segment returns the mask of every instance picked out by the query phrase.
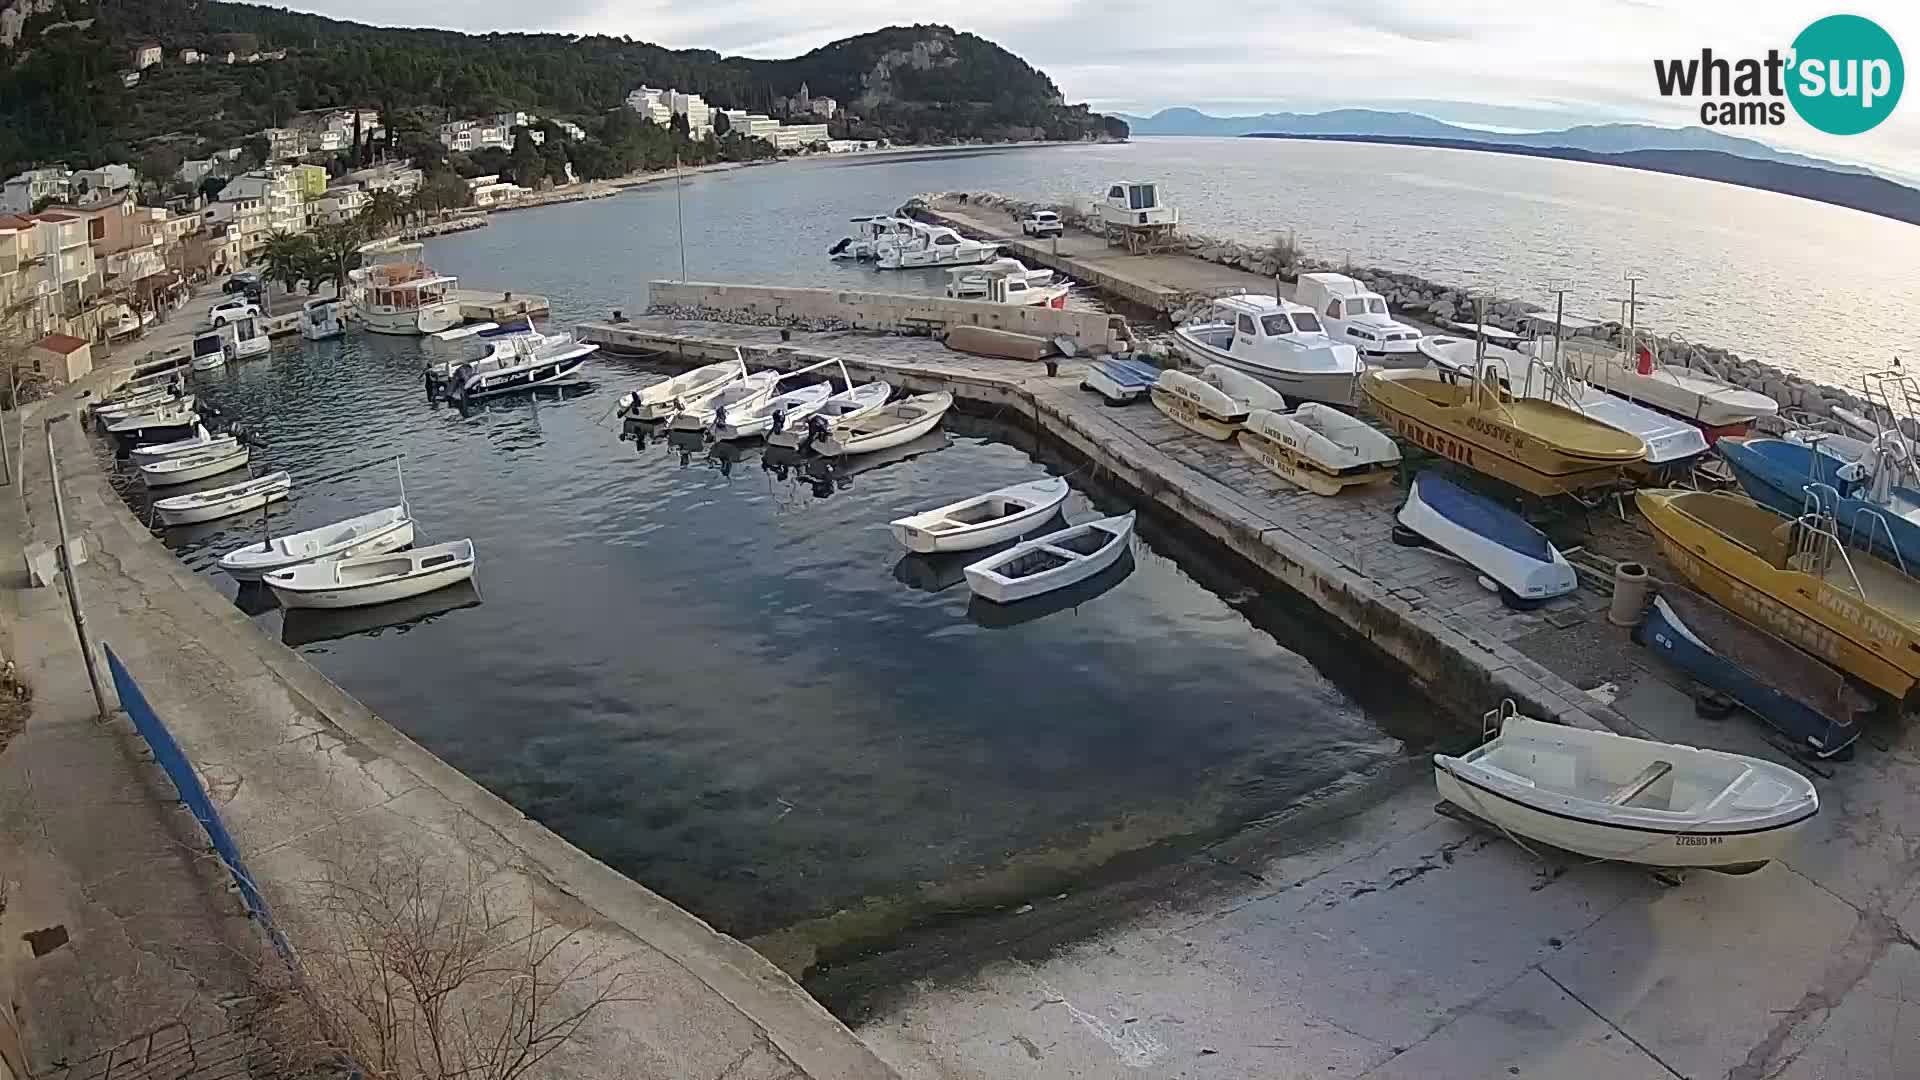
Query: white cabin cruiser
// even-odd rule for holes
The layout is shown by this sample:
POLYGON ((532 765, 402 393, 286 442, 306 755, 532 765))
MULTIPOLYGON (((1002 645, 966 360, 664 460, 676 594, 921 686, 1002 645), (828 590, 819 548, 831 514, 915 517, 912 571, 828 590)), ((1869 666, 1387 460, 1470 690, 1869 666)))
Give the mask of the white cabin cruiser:
POLYGON ((1268 295, 1247 294, 1215 298, 1210 317, 1184 323, 1174 331, 1178 345, 1196 365, 1222 364, 1256 377, 1291 398, 1350 407, 1357 402, 1357 379, 1366 369, 1354 346, 1331 340, 1311 309, 1268 295))
POLYGON ((1066 284, 1051 285, 1052 270, 1032 271, 1014 259, 997 259, 979 268, 958 268, 949 270, 952 280, 947 289, 947 296, 1017 306, 1043 306, 1063 309, 1070 286, 1066 284))
POLYGON ((306 301, 303 305, 299 326, 303 337, 311 341, 324 340, 341 336, 344 332, 344 325, 340 317, 340 301, 336 298, 320 298, 306 301))
POLYGON ((855 229, 853 234, 842 239, 827 252, 833 260, 873 261, 878 255, 877 248, 882 242, 910 234, 912 225, 918 224, 911 219, 893 215, 874 215, 852 218, 855 229))
POLYGON ((999 247, 996 243, 968 240, 949 227, 932 225, 901 218, 909 228, 904 234, 892 234, 875 242, 876 264, 882 269, 916 269, 981 264, 998 257, 999 247))
POLYGON ((362 245, 361 252, 371 264, 350 273, 354 316, 371 332, 393 335, 420 335, 437 333, 459 325, 463 317, 455 294, 458 278, 437 273, 424 262, 422 244, 382 241, 362 245))
POLYGON ((218 331, 226 337, 228 358, 235 360, 264 355, 270 351, 270 340, 261 323, 260 317, 249 315, 227 323, 218 331))
POLYGON ((1054 272, 1050 269, 1031 269, 1016 259, 1009 257, 1000 257, 980 266, 949 270, 950 279, 946 291, 949 298, 977 298, 987 295, 989 275, 998 273, 1010 276, 1023 276, 1026 283, 1033 287, 1044 287, 1053 284, 1054 272))
POLYGON ((553 383, 571 377, 599 345, 577 341, 571 333, 517 334, 494 339, 487 356, 462 363, 435 365, 429 373, 450 400, 462 402, 553 383))
POLYGON ((1318 314, 1327 334, 1333 339, 1352 345, 1368 362, 1383 366, 1424 366, 1425 360, 1417 350, 1422 330, 1391 318, 1385 297, 1368 289, 1354 278, 1339 273, 1313 273, 1299 275, 1295 299, 1318 314))

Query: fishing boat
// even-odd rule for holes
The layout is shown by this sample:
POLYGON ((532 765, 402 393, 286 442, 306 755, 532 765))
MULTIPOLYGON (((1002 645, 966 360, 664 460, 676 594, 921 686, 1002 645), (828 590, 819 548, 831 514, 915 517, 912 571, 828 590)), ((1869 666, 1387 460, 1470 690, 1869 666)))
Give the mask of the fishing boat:
MULTIPOLYGON (((1741 436, 1758 419, 1775 416, 1780 407, 1772 397, 1734 385, 1703 371, 1656 362, 1648 346, 1640 345, 1631 352, 1569 347, 1567 353, 1568 368, 1584 380, 1607 391, 1650 406, 1703 427, 1716 439, 1722 435, 1741 436)), ((1551 342, 1541 343, 1550 350, 1551 342)))
POLYGON ((1781 855, 1800 828, 1818 812, 1819 799, 1811 782, 1789 768, 1758 758, 1543 722, 1509 712, 1493 739, 1464 756, 1434 755, 1438 792, 1447 802, 1505 832, 1588 857, 1670 869, 1708 869, 1734 874, 1753 872, 1781 855))
POLYGON ((1845 751, 1861 734, 1855 714, 1871 704, 1848 686, 1845 675, 1688 589, 1663 588, 1635 631, 1635 641, 1655 651, 1696 682, 1724 694, 1788 738, 1797 752, 1822 759, 1845 751))
POLYGON ((1543 533, 1518 514, 1481 495, 1461 487, 1434 471, 1424 471, 1416 476, 1397 518, 1400 524, 1434 546, 1460 559, 1498 585, 1502 599, 1509 607, 1523 610, 1574 591, 1579 584, 1574 569, 1543 533))
POLYGON ((823 456, 836 457, 874 452, 909 443, 937 427, 954 402, 952 393, 941 392, 907 397, 852 419, 842 418, 827 424, 825 433, 812 444, 815 451, 823 456))
POLYGON ((341 302, 336 298, 319 298, 306 301, 303 305, 299 325, 303 338, 310 341, 318 341, 339 337, 344 334, 344 324, 340 316, 341 302))
POLYGON ((998 243, 968 240, 949 227, 931 225, 910 219, 900 219, 905 228, 876 239, 874 243, 875 262, 879 269, 911 269, 956 266, 987 263, 999 255, 998 243))
POLYGON ((1920 676, 1920 581, 1865 551, 1849 552, 1839 539, 1839 527, 1829 511, 1786 517, 1739 494, 1642 489, 1635 498, 1664 555, 1683 579, 1710 598, 1897 702, 1905 700, 1920 676))
POLYGON ((973 594, 997 603, 1012 603, 1066 587, 1088 578, 1113 565, 1128 550, 1136 515, 1132 513, 1088 522, 1029 540, 965 567, 965 577, 973 594))
POLYGON ((1627 468, 1645 459, 1644 441, 1550 402, 1515 397, 1501 389, 1495 376, 1455 383, 1426 368, 1367 371, 1360 381, 1367 398, 1402 437, 1428 450, 1535 495, 1550 496, 1621 483, 1627 468))
POLYGON ((150 411, 135 413, 109 422, 105 430, 125 444, 175 440, 194 430, 200 423, 200 417, 191 404, 174 403, 150 411))
POLYGON ((1236 436, 1240 448, 1256 461, 1289 482, 1323 496, 1333 496, 1350 487, 1389 482, 1402 458, 1398 448, 1390 438, 1358 419, 1319 403, 1306 402, 1291 412, 1252 409, 1236 436))
POLYGON ((1149 393, 1161 373, 1161 369, 1144 361, 1107 357, 1089 359, 1086 375, 1080 387, 1100 394, 1108 402, 1114 404, 1128 404, 1149 393))
POLYGON ((477 564, 472 539, 461 540, 404 551, 342 558, 318 563, 307 563, 264 574, 261 579, 271 589, 284 608, 354 608, 405 599, 471 580, 477 564))
POLYGON ((971 551, 1016 538, 1054 515, 1071 492, 1066 479, 1055 477, 1014 485, 892 521, 890 527, 896 540, 911 552, 926 553, 971 551))
POLYGON ((245 466, 251 457, 247 447, 235 441, 229 445, 208 448, 197 452, 169 456, 137 466, 143 481, 149 489, 182 484, 205 479, 245 466))
POLYGON ((217 370, 225 366, 228 358, 226 337, 222 332, 214 331, 196 335, 191 344, 192 358, 189 365, 193 372, 205 372, 217 370))
POLYGON ((271 502, 286 498, 291 486, 291 475, 284 470, 220 488, 159 500, 151 504, 161 521, 168 525, 192 524, 210 521, 260 508, 271 502))
POLYGON ((1157 408, 1175 422, 1203 436, 1222 441, 1232 438, 1253 410, 1285 411, 1287 407, 1284 397, 1263 382, 1224 365, 1211 364, 1197 375, 1177 370, 1161 370, 1151 391, 1151 399, 1157 408))
POLYGON ((1052 271, 1031 271, 1015 259, 998 259, 978 268, 957 268, 948 270, 956 281, 948 286, 948 297, 961 297, 963 289, 969 298, 980 302, 1019 306, 1041 306, 1063 309, 1070 289, 1069 284, 1051 284, 1052 271), (1038 275, 1045 276, 1036 281, 1038 275))
POLYGON ((197 426, 191 436, 170 442, 150 444, 133 448, 129 456, 137 464, 146 464, 182 454, 191 454, 235 445, 238 440, 232 435, 212 436, 204 426, 197 426))
POLYGON ((532 333, 508 336, 496 339, 485 357, 459 364, 448 370, 439 385, 450 401, 464 402, 555 383, 571 377, 598 348, 597 344, 577 341, 571 333, 538 334, 532 333))
POLYGON ((831 386, 824 382, 801 387, 768 397, 757 405, 744 408, 727 407, 724 419, 717 414, 711 432, 715 440, 722 442, 767 435, 794 427, 804 430, 807 420, 821 409, 832 394, 831 386))
POLYGON ((765 439, 769 446, 782 449, 799 449, 816 440, 835 423, 863 417, 883 407, 891 396, 892 388, 886 381, 876 380, 832 394, 804 423, 788 424, 779 430, 769 432, 765 439))
POLYGON ((911 232, 911 226, 918 223, 911 219, 893 215, 870 215, 850 219, 855 227, 855 233, 841 240, 828 250, 829 257, 836 260, 873 261, 877 256, 877 248, 883 242, 906 236, 911 232))
POLYGON ((228 552, 218 559, 219 568, 238 581, 257 581, 265 575, 300 565, 342 558, 381 554, 405 548, 413 543, 416 529, 407 507, 403 504, 295 533, 270 538, 228 552))
POLYGON ((737 359, 703 366, 624 395, 619 400, 619 412, 624 418, 645 421, 668 419, 685 407, 696 406, 746 374, 743 360, 737 359))
POLYGON ((169 372, 164 376, 137 386, 126 386, 113 393, 94 400, 88 408, 96 417, 101 410, 110 409, 132 402, 151 402, 162 403, 173 398, 183 392, 184 383, 178 372, 169 372))
POLYGON ((1174 330, 1177 346, 1197 365, 1222 364, 1254 376, 1292 399, 1352 407, 1357 401, 1354 380, 1367 368, 1354 347, 1329 338, 1312 309, 1268 295, 1237 295, 1215 298, 1211 315, 1184 323, 1174 330))
POLYGON ((1890 559, 1909 573, 1920 572, 1920 491, 1901 482, 1911 479, 1912 466, 1903 445, 1883 437, 1869 444, 1866 456, 1857 463, 1842 463, 1838 458, 1788 440, 1754 437, 1723 437, 1716 446, 1744 490, 1751 497, 1786 515, 1798 515, 1812 503, 1832 513, 1844 528, 1847 542, 1890 559))
POLYGON ((1418 366, 1425 362, 1417 350, 1423 331, 1392 318, 1385 298, 1349 275, 1322 272, 1298 275, 1294 299, 1317 314, 1329 337, 1353 346, 1367 363, 1389 367, 1418 366))
POLYGON ((727 418, 726 413, 736 408, 748 413, 768 401, 782 376, 779 372, 761 371, 749 374, 724 386, 715 393, 685 406, 674 414, 669 427, 679 431, 704 431, 727 418))
POLYGON ((464 320, 457 297, 458 278, 437 273, 424 262, 422 244, 402 242, 375 241, 362 246, 361 253, 369 265, 350 272, 350 293, 353 315, 365 329, 379 334, 410 336, 432 334, 456 327, 464 320))

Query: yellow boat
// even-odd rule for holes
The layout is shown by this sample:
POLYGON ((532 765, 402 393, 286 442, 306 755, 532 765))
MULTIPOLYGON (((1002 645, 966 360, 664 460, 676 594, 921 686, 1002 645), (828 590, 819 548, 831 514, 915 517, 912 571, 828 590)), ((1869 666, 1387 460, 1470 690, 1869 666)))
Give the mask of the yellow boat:
POLYGON ((1516 398, 1499 386, 1497 374, 1490 369, 1481 381, 1444 381, 1437 372, 1423 369, 1369 370, 1360 382, 1367 398, 1402 437, 1421 447, 1535 495, 1550 496, 1622 482, 1627 468, 1645 459, 1646 445, 1639 438, 1542 399, 1516 398))
POLYGON ((1674 569, 1697 589, 1756 624, 1897 700, 1905 699, 1920 677, 1920 583, 1889 563, 1841 544, 1831 516, 1811 515, 1792 520, 1741 495, 1668 489, 1637 492, 1637 502, 1674 569))

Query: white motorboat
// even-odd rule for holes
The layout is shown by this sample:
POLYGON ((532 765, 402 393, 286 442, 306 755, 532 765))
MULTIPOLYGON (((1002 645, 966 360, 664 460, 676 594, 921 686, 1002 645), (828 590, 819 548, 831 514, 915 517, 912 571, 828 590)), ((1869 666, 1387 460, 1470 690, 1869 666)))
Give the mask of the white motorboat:
POLYGON ((723 441, 751 438, 785 431, 791 428, 804 430, 808 419, 820 410, 832 394, 832 385, 823 382, 801 387, 772 396, 749 408, 727 407, 724 419, 716 415, 711 431, 714 440, 723 441))
POLYGON ((893 215, 874 215, 851 218, 855 228, 854 234, 844 238, 829 249, 828 254, 835 260, 873 261, 877 256, 877 246, 884 241, 905 236, 911 232, 911 226, 918 223, 910 219, 893 215))
POLYGON ((699 404, 745 375, 744 363, 739 360, 705 365, 622 396, 619 401, 619 412, 623 417, 639 420, 659 420, 668 418, 687 406, 699 404))
POLYGON ((1031 598, 1084 580, 1111 566, 1127 551, 1136 516, 1132 513, 1088 522, 1021 543, 965 567, 965 577, 972 592, 988 600, 1003 604, 1031 598))
POLYGON ((190 437, 169 442, 149 444, 133 448, 129 456, 135 464, 145 464, 183 454, 191 454, 237 444, 237 438, 232 435, 212 436, 203 425, 198 426, 190 437))
POLYGON ((1400 524, 1434 546, 1458 558, 1500 586, 1502 599, 1511 607, 1526 608, 1574 591, 1579 585, 1574 569, 1545 535, 1518 514, 1485 497, 1457 485, 1437 472, 1425 471, 1416 476, 1397 518, 1400 524))
POLYGON ((770 446, 787 449, 797 449, 818 439, 835 423, 864 417, 884 406, 892 394, 892 385, 882 380, 876 380, 832 394, 805 423, 789 424, 782 429, 767 434, 766 441, 770 446))
POLYGON ((139 470, 144 483, 149 489, 176 485, 206 479, 245 466, 251 457, 249 448, 235 441, 230 445, 189 453, 168 456, 152 462, 140 464, 139 470))
POLYGON ((191 431, 200 423, 201 418, 191 405, 184 406, 173 404, 155 410, 137 413, 108 422, 106 432, 126 442, 165 441, 191 431))
POLYGON ((238 581, 251 581, 294 566, 335 559, 381 554, 405 548, 414 542, 415 526, 407 507, 402 504, 326 525, 253 543, 226 553, 218 561, 219 568, 238 581))
POLYGON ((971 551, 1016 538, 1054 515, 1071 492, 1066 479, 1055 477, 1011 486, 892 521, 889 525, 897 541, 910 551, 924 553, 971 551))
POLYGON ((116 403, 95 407, 94 414, 97 420, 106 424, 137 414, 148 413, 170 408, 193 409, 197 403, 196 395, 177 395, 170 391, 137 397, 116 403))
POLYGON ((1082 388, 1098 393, 1108 402, 1114 404, 1127 404, 1149 393, 1161 373, 1161 369, 1140 360, 1109 357, 1089 358, 1082 388))
POLYGON ((874 246, 876 265, 882 269, 907 269, 945 267, 987 263, 999 255, 998 243, 967 240, 950 227, 930 225, 909 219, 902 219, 906 225, 905 232, 889 234, 876 240, 874 246))
POLYGON ((224 333, 217 331, 197 335, 191 344, 192 356, 190 363, 191 370, 199 372, 213 371, 224 367, 227 361, 227 341, 224 333))
POLYGON ((453 366, 439 383, 449 399, 463 402, 559 382, 572 376, 598 348, 597 344, 576 341, 572 333, 530 333, 505 336, 494 340, 487 356, 453 366))
POLYGON ((1496 737, 1462 757, 1435 754, 1435 776, 1440 795, 1448 802, 1508 833, 1589 857, 1671 869, 1703 868, 1729 873, 1748 873, 1781 856, 1799 829, 1818 812, 1819 800, 1814 784, 1790 768, 1757 758, 1533 720, 1508 711, 1496 737))
POLYGON ((1264 294, 1217 297, 1210 317, 1188 321, 1175 329, 1176 344, 1196 365, 1223 364, 1258 378, 1291 398, 1349 407, 1357 403, 1357 378, 1366 368, 1354 346, 1332 340, 1324 331, 1315 313, 1302 306, 1264 294))
POLYGON ((362 246, 361 253, 369 265, 349 273, 353 316, 370 332, 393 335, 431 335, 457 326, 464 320, 457 296, 458 278, 437 273, 424 262, 422 244, 376 241, 362 246))
POLYGON ((1353 346, 1366 361, 1381 366, 1421 366, 1426 362, 1417 349, 1423 333, 1420 329, 1393 319, 1383 296, 1366 288, 1360 281, 1343 274, 1323 272, 1299 275, 1295 295, 1296 301, 1317 313, 1329 337, 1353 346))
POLYGON ((1393 440, 1359 419, 1322 404, 1308 402, 1289 413, 1260 409, 1251 410, 1236 437, 1242 450, 1285 480, 1323 496, 1333 496, 1350 487, 1390 481, 1402 457, 1393 440))
POLYGON ((267 354, 270 350, 271 342, 258 316, 248 315, 229 322, 218 331, 225 336, 229 360, 244 359, 267 354))
POLYGON ((299 324, 302 335, 306 340, 313 341, 325 340, 342 336, 344 332, 344 324, 340 316, 341 302, 336 298, 318 298, 306 301, 303 305, 299 324))
POLYGON ((684 407, 674 414, 669 426, 675 431, 704 431, 718 423, 727 421, 727 413, 734 409, 750 412, 769 399, 783 373, 772 371, 761 371, 749 374, 724 386, 717 392, 684 407))
POLYGON ((209 521, 261 508, 271 502, 286 498, 291 486, 291 475, 284 470, 220 488, 159 500, 152 504, 164 524, 171 525, 191 524, 209 521))
POLYGON ((272 590, 283 608, 354 608, 404 599, 471 580, 477 565, 472 539, 463 539, 454 542, 383 554, 348 557, 316 563, 307 563, 264 574, 261 580, 272 590))
POLYGON ((812 444, 817 453, 832 457, 866 453, 887 449, 907 443, 933 430, 952 406, 954 399, 952 393, 940 392, 908 397, 855 417, 843 417, 830 423, 826 432, 812 444))
POLYGON ((1052 284, 1052 270, 1032 271, 1016 260, 1001 258, 976 268, 968 267, 950 269, 951 280, 947 288, 947 296, 1015 306, 1042 306, 1063 308, 1071 286, 1065 284, 1052 284))
POLYGON ((104 411, 114 410, 129 404, 163 404, 183 392, 183 383, 178 375, 169 375, 165 381, 149 383, 137 388, 124 388, 114 394, 97 399, 88 406, 90 412, 97 417, 104 411))
POLYGON ((1047 269, 1030 269, 1016 259, 1009 257, 999 257, 981 266, 950 269, 946 295, 951 298, 977 298, 987 295, 989 276, 996 273, 1021 278, 1030 286, 1041 287, 1053 284, 1054 271, 1047 269))
POLYGON ((1265 383, 1224 365, 1211 364, 1197 375, 1177 370, 1161 370, 1151 391, 1152 402, 1169 418, 1201 435, 1218 440, 1232 439, 1252 410, 1286 411, 1287 405, 1284 397, 1265 383))
MULTIPOLYGON (((1632 352, 1589 347, 1581 341, 1567 344, 1567 369, 1597 387, 1713 430, 1715 434, 1739 435, 1756 420, 1778 414, 1779 404, 1767 395, 1739 387, 1700 370, 1658 363, 1644 345, 1632 352)), ((1552 359, 1552 341, 1541 341, 1536 350, 1543 358, 1552 359)))

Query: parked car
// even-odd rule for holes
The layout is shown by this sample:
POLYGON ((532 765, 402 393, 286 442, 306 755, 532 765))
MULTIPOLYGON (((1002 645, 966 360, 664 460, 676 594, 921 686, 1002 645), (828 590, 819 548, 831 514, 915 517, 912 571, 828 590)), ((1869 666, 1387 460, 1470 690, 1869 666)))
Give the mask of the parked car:
POLYGON ((263 281, 258 273, 254 271, 240 271, 230 276, 222 287, 223 293, 232 294, 240 292, 255 293, 259 292, 263 285, 263 281))
POLYGON ((245 296, 241 296, 221 301, 211 306, 208 312, 208 318, 211 325, 217 329, 230 322, 250 317, 258 317, 261 313, 260 307, 245 296))
POLYGON ((1053 211, 1042 210, 1030 214, 1021 221, 1022 231, 1029 236, 1041 238, 1052 236, 1057 237, 1063 235, 1064 227, 1059 214, 1053 211))

